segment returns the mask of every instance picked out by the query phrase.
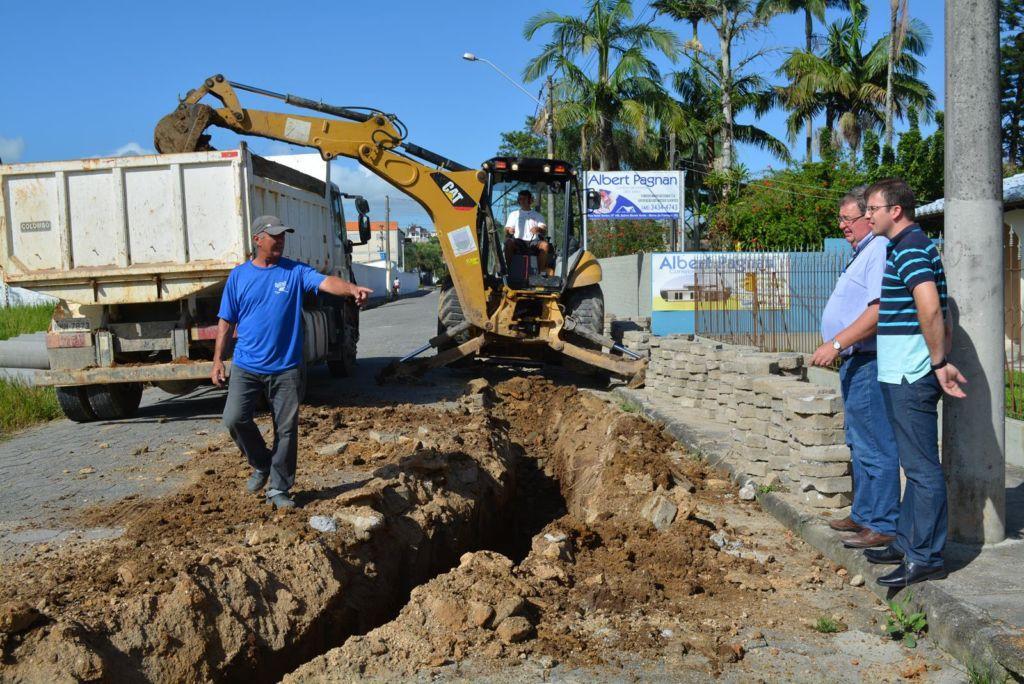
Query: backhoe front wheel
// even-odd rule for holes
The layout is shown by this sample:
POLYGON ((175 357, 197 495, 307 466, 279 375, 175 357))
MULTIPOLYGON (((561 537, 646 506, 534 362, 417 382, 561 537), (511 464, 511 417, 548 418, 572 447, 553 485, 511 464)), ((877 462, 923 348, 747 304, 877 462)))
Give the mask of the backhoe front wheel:
MULTIPOLYGON (((569 290, 565 296, 565 312, 567 316, 572 316, 577 322, 577 326, 587 329, 596 335, 603 335, 604 323, 604 306, 603 293, 599 284, 595 284, 569 290)), ((572 335, 574 344, 589 349, 600 349, 601 346, 578 335, 572 335)))
MULTIPOLYGON (((437 329, 439 335, 454 327, 463 323, 465 318, 457 293, 450 279, 446 279, 443 283, 439 298, 438 311, 438 324, 437 329)), ((444 351, 455 347, 469 340, 470 336, 469 331, 465 331, 446 343, 439 346, 438 351, 444 351)))

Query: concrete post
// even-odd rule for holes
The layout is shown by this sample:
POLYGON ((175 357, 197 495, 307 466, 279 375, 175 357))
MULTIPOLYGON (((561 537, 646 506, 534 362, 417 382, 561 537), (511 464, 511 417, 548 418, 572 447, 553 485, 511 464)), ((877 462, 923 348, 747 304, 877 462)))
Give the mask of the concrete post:
POLYGON ((1004 346, 1003 335, 1002 204, 998 0, 947 0, 945 19, 945 241, 944 260, 955 327, 951 360, 968 379, 966 400, 946 399, 943 409, 943 462, 948 483, 950 541, 973 545, 997 543, 1005 538, 1004 346))

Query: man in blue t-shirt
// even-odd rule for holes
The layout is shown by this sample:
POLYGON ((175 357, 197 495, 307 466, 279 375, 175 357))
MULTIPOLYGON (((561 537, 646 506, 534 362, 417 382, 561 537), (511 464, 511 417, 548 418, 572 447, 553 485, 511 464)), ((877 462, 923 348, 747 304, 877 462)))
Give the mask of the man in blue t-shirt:
POLYGON ((899 179, 886 179, 869 186, 867 212, 874 233, 888 238, 886 267, 882 278, 877 337, 878 377, 886 410, 892 425, 899 457, 907 480, 898 518, 895 541, 881 550, 869 550, 864 553, 870 562, 899 565, 897 569, 876 581, 883 586, 898 587, 946 576, 943 554, 947 530, 947 493, 938 449, 937 404, 942 394, 962 399, 965 379, 946 356, 951 346, 951 325, 947 313, 946 281, 942 261, 934 244, 914 221, 915 196, 907 183, 899 179))
POLYGON ((286 233, 295 232, 275 216, 264 215, 254 219, 252 226, 255 254, 252 260, 234 268, 229 275, 222 297, 211 379, 218 387, 225 383, 224 350, 234 328, 238 328, 223 422, 254 470, 247 483, 247 490, 256 495, 270 481, 266 493, 267 501, 278 508, 294 508, 295 503, 289 495, 296 473, 298 415, 304 380, 302 305, 304 294, 317 292, 354 297, 358 305, 362 305, 372 290, 318 272, 308 265, 282 257, 286 233), (260 396, 266 398, 272 410, 275 433, 273 446, 269 449, 253 419, 260 396))

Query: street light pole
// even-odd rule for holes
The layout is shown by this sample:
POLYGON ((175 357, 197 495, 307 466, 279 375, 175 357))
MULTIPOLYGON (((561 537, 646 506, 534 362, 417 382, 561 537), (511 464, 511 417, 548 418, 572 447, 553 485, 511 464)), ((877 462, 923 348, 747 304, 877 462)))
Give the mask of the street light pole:
MULTIPOLYGON (((539 106, 545 109, 546 116, 545 127, 547 154, 548 159, 554 159, 554 138, 553 115, 554 111, 553 92, 553 78, 549 75, 546 81, 547 94, 546 103, 531 94, 528 90, 490 61, 480 57, 470 52, 463 53, 463 60, 474 62, 478 61, 489 65, 502 76, 525 94, 539 106)), ((554 222, 554 207, 553 196, 549 188, 547 195, 548 214, 547 218, 549 230, 553 230, 554 222)))

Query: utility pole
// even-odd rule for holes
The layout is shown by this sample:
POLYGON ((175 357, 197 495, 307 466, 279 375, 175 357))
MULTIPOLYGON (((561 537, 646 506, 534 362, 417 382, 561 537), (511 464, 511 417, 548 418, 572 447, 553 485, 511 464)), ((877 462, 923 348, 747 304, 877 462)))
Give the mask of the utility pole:
MULTIPOLYGON (((551 75, 548 75, 546 82, 547 91, 546 106, 546 117, 545 128, 547 148, 547 158, 550 160, 554 159, 554 140, 553 117, 554 108, 553 99, 553 80, 551 75)), ((554 222, 554 198, 549 188, 547 195, 547 199, 548 209, 547 214, 548 235, 553 238, 554 222)))
POLYGON ((942 458, 948 486, 950 541, 971 545, 992 544, 1005 539, 1005 439, 1003 271, 1000 267, 1003 247, 998 0, 947 0, 945 18, 945 240, 944 257, 954 328, 951 360, 968 380, 965 399, 946 398, 943 405, 942 458))
POLYGON ((390 206, 389 195, 385 195, 385 215, 384 234, 385 238, 384 242, 385 246, 385 279, 386 299, 392 299, 392 293, 391 262, 390 237, 390 206))

